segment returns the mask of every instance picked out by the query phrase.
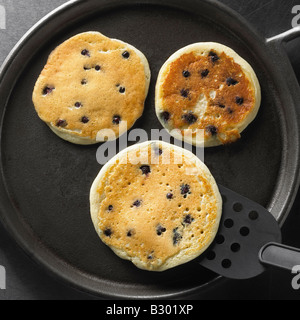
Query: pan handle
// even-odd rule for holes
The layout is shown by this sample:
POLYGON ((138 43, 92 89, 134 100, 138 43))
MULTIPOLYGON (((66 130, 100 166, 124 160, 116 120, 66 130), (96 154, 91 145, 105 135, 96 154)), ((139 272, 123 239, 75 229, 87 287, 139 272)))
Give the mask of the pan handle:
POLYGON ((296 27, 291 29, 287 31, 273 37, 266 39, 267 43, 279 43, 288 42, 296 38, 300 37, 300 26, 298 26, 296 27))
POLYGON ((295 248, 280 244, 271 242, 262 247, 259 253, 259 259, 261 263, 266 265, 273 266, 292 271, 296 266, 300 266, 300 249, 295 248))

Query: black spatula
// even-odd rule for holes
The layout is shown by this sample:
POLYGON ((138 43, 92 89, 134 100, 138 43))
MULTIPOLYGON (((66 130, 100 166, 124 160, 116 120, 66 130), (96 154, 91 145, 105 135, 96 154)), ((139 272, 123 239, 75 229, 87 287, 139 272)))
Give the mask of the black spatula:
POLYGON ((225 277, 233 279, 248 279, 256 276, 264 272, 268 266, 275 266, 290 270, 294 267, 300 264, 300 249, 288 247, 281 244, 281 231, 277 222, 270 212, 260 205, 222 186, 218 186, 223 198, 223 213, 218 233, 213 243, 207 251, 201 257, 199 261, 201 265, 225 277))

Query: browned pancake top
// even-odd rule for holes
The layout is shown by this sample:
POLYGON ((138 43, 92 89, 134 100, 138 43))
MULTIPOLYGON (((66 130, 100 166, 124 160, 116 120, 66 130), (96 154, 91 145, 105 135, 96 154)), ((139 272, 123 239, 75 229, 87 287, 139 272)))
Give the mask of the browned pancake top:
POLYGON ((98 226, 102 233, 101 239, 111 247, 124 252, 131 257, 137 257, 146 265, 149 270, 156 269, 170 258, 184 250, 186 256, 195 254, 208 244, 215 236, 214 229, 218 215, 218 201, 209 176, 196 167, 195 163, 183 155, 182 164, 178 164, 174 151, 157 145, 149 145, 137 153, 141 161, 136 164, 121 164, 125 159, 131 157, 134 151, 125 155, 110 168, 102 179, 98 191, 102 200, 98 217, 100 222, 98 226), (154 154, 155 164, 148 164, 154 154))
POLYGON ((243 71, 241 66, 235 62, 233 58, 228 56, 223 52, 218 54, 212 50, 208 55, 196 55, 194 52, 185 54, 170 64, 167 75, 166 75, 162 84, 162 104, 164 112, 161 117, 170 118, 165 120, 170 127, 182 129, 205 129, 205 136, 218 135, 218 138, 224 143, 233 141, 241 136, 236 128, 237 124, 241 123, 253 109, 255 104, 255 99, 254 90, 247 76, 243 71), (196 106, 199 100, 204 98, 207 102, 207 107, 204 114, 199 115, 196 110, 196 106))
POLYGON ((126 121, 129 129, 143 113, 147 82, 143 62, 134 49, 119 41, 110 39, 97 32, 86 32, 73 37, 62 44, 53 51, 35 86, 33 100, 35 107, 41 119, 59 129, 67 130, 80 137, 95 139, 99 130, 104 129, 112 129, 118 136, 120 124, 126 121))

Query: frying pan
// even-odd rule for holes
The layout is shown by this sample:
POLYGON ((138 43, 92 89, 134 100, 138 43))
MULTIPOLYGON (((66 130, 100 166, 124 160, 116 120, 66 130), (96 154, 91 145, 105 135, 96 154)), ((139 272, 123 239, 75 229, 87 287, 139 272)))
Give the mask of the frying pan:
POLYGON ((153 77, 143 117, 137 122, 135 127, 144 129, 149 133, 152 128, 161 128, 154 111, 154 95, 155 81, 161 65, 172 53, 189 44, 201 41, 214 41, 222 43, 234 49, 254 67, 262 87, 262 106, 257 118, 245 131, 241 140, 233 145, 205 150, 205 162, 218 182, 267 208, 282 226, 289 213, 299 187, 299 109, 296 105, 300 99, 299 86, 282 43, 300 35, 300 29, 295 29, 267 40, 257 34, 249 24, 235 12, 216 1, 208 0, 197 1, 191 0, 78 0, 68 2, 45 17, 24 36, 9 55, 1 69, 0 84, 1 118, 1 157, 0 212, 1 222, 27 254, 52 274, 76 288, 105 298, 148 299, 178 299, 205 289, 223 278, 193 262, 163 273, 151 273, 137 269, 127 261, 121 260, 99 241, 90 220, 88 199, 90 186, 101 167, 96 161, 97 146, 77 146, 59 139, 38 119, 31 101, 33 86, 51 51, 64 40, 80 32, 97 30, 110 37, 120 39, 133 45, 146 54, 151 67, 153 77))

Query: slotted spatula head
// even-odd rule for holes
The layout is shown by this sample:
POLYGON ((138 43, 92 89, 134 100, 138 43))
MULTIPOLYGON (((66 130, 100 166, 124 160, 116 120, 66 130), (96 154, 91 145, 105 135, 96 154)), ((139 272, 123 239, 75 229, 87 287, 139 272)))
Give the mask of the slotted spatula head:
POLYGON ((270 212, 260 205, 222 186, 218 186, 223 199, 223 212, 218 233, 213 243, 207 251, 201 256, 199 261, 201 265, 225 277, 233 279, 247 279, 252 278, 264 272, 266 267, 259 262, 259 252, 265 244, 272 242, 281 243, 281 231, 277 222, 270 212))

